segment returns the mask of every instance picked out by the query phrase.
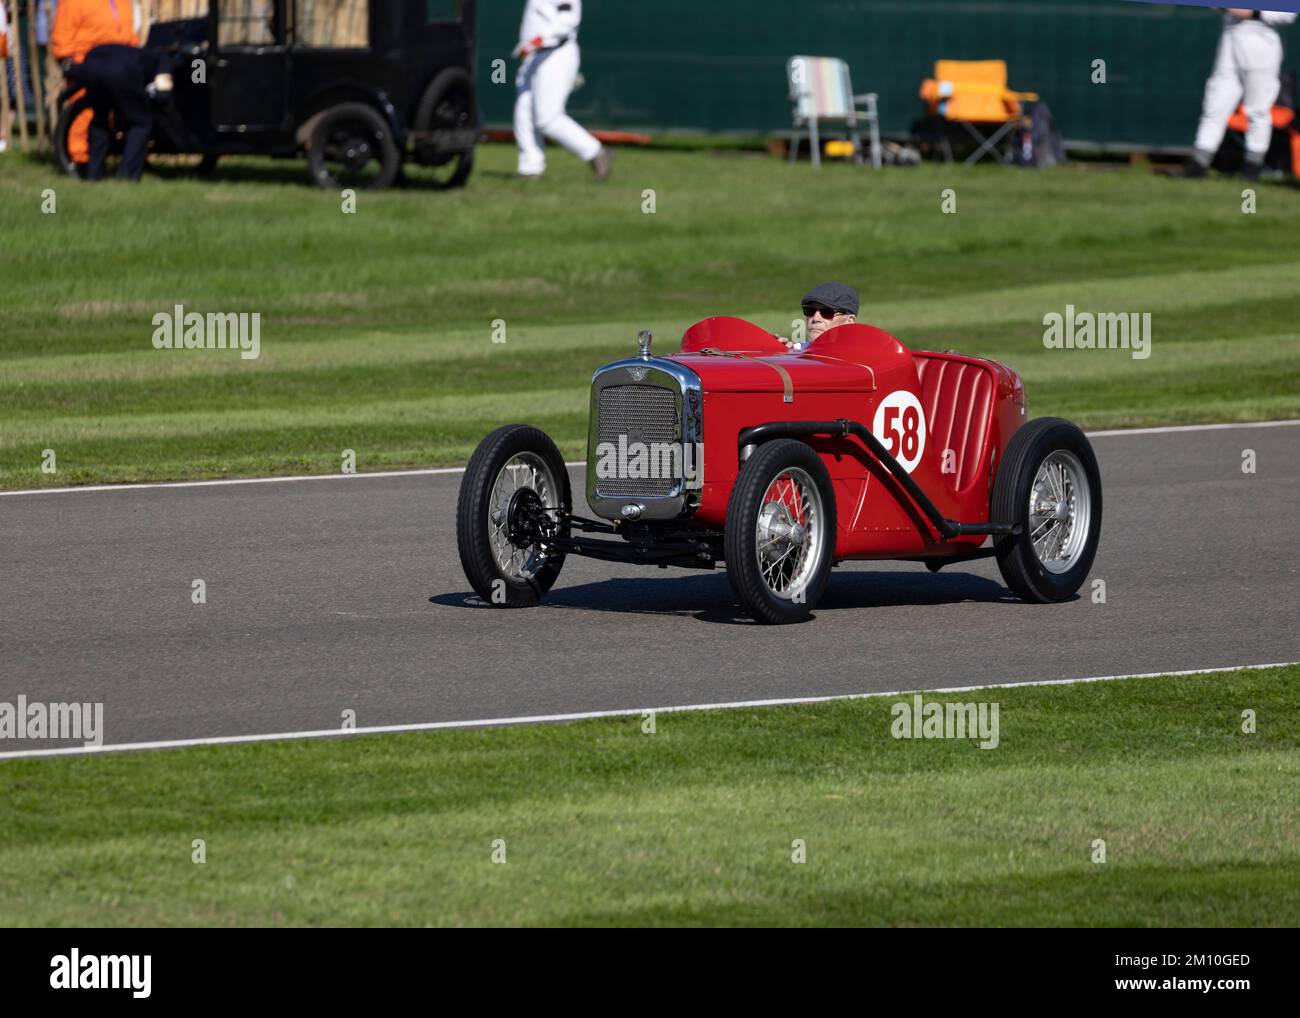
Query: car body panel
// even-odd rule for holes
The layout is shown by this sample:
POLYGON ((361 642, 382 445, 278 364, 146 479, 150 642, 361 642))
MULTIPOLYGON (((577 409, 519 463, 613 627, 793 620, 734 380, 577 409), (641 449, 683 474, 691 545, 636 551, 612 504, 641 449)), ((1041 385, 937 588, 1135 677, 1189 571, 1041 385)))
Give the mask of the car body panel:
MULTIPOLYGON (((775 422, 854 420, 862 423, 875 434, 946 518, 974 523, 988 522, 990 494, 1001 451, 1026 418, 1024 387, 1016 372, 994 361, 952 353, 913 352, 887 331, 861 323, 830 328, 804 350, 792 351, 765 330, 743 319, 718 316, 698 322, 685 332, 680 351, 664 357, 644 357, 647 366, 667 361, 689 369, 700 379, 703 431, 703 484, 685 524, 709 528, 725 527, 729 499, 741 466, 740 434, 748 428, 775 422)), ((970 553, 986 541, 982 534, 943 539, 898 482, 857 437, 820 435, 804 439, 818 452, 831 477, 837 511, 835 558, 945 557, 970 553)))

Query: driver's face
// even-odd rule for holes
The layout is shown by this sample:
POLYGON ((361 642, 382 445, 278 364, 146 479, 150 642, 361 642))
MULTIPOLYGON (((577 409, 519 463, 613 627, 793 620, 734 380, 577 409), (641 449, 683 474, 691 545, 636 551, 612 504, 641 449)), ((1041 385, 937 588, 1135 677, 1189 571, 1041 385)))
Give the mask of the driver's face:
POLYGON ((856 321, 856 315, 819 307, 809 306, 804 308, 807 337, 808 342, 812 342, 825 331, 839 325, 852 323, 856 321))

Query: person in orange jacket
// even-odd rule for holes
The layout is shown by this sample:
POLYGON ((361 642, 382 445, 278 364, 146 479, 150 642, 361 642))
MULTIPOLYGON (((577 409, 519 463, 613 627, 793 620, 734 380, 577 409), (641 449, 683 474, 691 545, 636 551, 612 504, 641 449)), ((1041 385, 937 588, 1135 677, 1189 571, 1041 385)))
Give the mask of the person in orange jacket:
POLYGON ((70 80, 87 88, 94 113, 89 132, 89 158, 86 177, 90 180, 101 179, 112 136, 110 117, 115 112, 122 118, 125 134, 124 152, 116 176, 137 181, 142 175, 154 118, 147 86, 151 79, 161 89, 171 88, 158 55, 142 53, 134 27, 133 0, 60 0, 50 38, 51 49, 70 80))

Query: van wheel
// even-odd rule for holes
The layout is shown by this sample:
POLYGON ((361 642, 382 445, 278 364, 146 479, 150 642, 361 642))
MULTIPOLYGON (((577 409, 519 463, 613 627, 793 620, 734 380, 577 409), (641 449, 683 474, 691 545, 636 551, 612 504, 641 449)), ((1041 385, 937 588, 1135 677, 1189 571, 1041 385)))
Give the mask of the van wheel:
MULTIPOLYGON (((75 122, 83 115, 92 111, 92 106, 88 95, 83 90, 64 103, 60 108, 53 136, 53 145, 56 161, 60 169, 67 174, 84 179, 88 164, 74 162, 69 150, 69 136, 75 122)), ((120 139, 115 133, 110 146, 110 156, 120 151, 120 139)))
POLYGON ((468 146, 457 143, 453 135, 477 135, 474 84, 472 78, 461 68, 446 68, 437 75, 425 90, 417 107, 413 123, 418 132, 434 132, 434 138, 416 144, 415 158, 423 165, 434 168, 433 183, 437 189, 452 189, 465 185, 473 168, 475 149, 472 141, 468 146), (449 140, 439 144, 439 137, 449 140))
POLYGON ((401 163, 401 156, 387 120, 371 106, 357 101, 330 108, 317 116, 309 133, 308 152, 310 178, 323 190, 353 189, 374 190, 389 187, 397 176, 401 163))

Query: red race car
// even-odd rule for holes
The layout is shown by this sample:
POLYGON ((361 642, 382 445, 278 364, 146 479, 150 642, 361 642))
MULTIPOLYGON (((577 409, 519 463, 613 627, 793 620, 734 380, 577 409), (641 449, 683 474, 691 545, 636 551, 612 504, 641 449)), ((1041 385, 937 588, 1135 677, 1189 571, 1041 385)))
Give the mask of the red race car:
POLYGON ((570 553, 622 562, 711 569, 723 561, 737 599, 761 623, 786 623, 807 617, 824 592, 832 565, 846 559, 922 560, 932 569, 994 555, 1008 587, 1027 602, 1061 601, 1073 597, 1088 574, 1098 545, 1102 507, 1101 479, 1090 442, 1076 425, 1058 418, 1028 419, 1024 387, 1017 373, 991 360, 957 354, 910 351, 890 333, 865 324, 841 324, 796 353, 756 325, 737 318, 713 317, 691 326, 674 355, 654 356, 649 332, 639 334, 639 356, 606 364, 592 376, 586 498, 596 520, 575 515, 565 462, 551 438, 531 426, 507 425, 485 437, 469 462, 458 497, 457 544, 467 579, 486 603, 504 607, 532 606, 551 588, 570 553))

